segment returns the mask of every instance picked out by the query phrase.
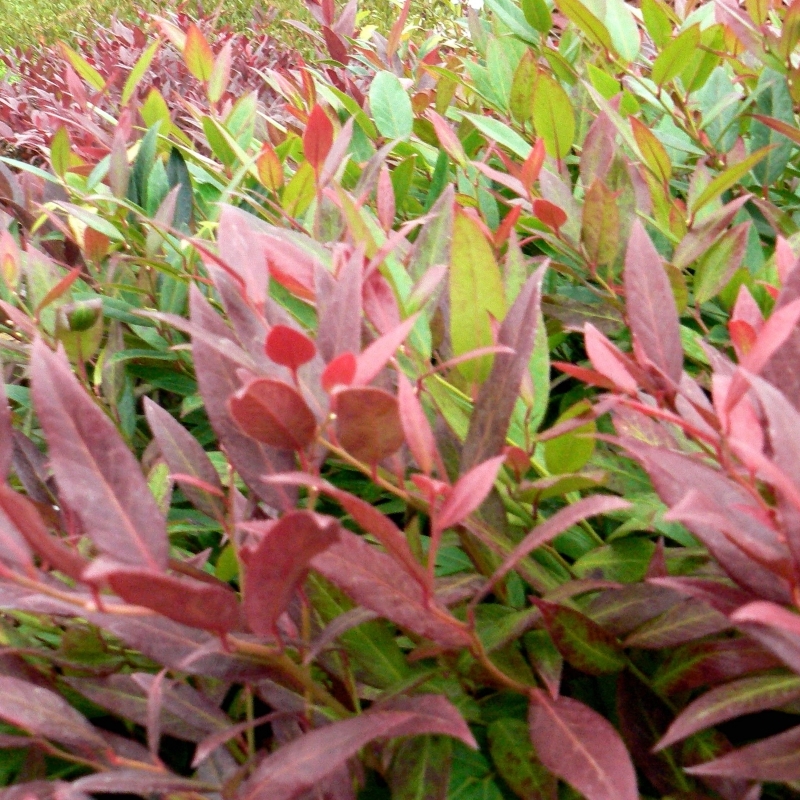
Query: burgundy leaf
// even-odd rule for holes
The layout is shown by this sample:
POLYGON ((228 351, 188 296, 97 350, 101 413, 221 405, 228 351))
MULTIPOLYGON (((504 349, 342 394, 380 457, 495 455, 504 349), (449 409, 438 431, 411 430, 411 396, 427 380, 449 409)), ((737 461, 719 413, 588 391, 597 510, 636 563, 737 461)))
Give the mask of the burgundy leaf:
POLYGON ((355 355, 351 352, 344 352, 332 360, 326 367, 321 376, 321 384, 324 390, 329 393, 338 386, 350 386, 353 382, 355 378, 357 369, 357 360, 355 355))
POLYGON ((681 600, 673 590, 645 583, 625 585, 621 588, 604 591, 591 600, 586 609, 587 615, 609 632, 617 636, 623 636, 663 612, 681 600))
POLYGON ((460 477, 453 487, 435 518, 436 530, 441 531, 459 524, 471 513, 477 509, 486 498, 493 487, 499 471, 505 460, 505 454, 489 459, 479 464, 460 477))
MULTIPOLYGON (((294 495, 285 487, 272 487, 262 481, 263 476, 291 469, 294 463, 293 454, 265 446, 242 433, 230 415, 227 405, 229 398, 241 387, 236 372, 238 364, 224 355, 226 347, 216 348, 208 342, 193 336, 192 353, 200 391, 211 424, 231 463, 252 491, 273 507, 290 508, 294 506, 294 495)), ((239 349, 230 332, 199 290, 193 286, 190 290, 191 320, 195 327, 233 349, 239 349)))
POLYGON ((510 419, 519 395, 521 382, 528 372, 537 332, 537 324, 540 314, 541 285, 547 266, 543 264, 527 281, 507 313, 498 333, 497 344, 511 347, 513 352, 496 354, 488 379, 482 385, 476 400, 461 458, 461 471, 466 472, 501 451, 505 442, 510 419))
POLYGON ((404 437, 397 401, 390 393, 375 387, 362 386, 343 389, 335 395, 336 433, 339 444, 355 458, 369 464, 374 464, 395 452, 403 445, 404 437))
POLYGON ((192 768, 196 767, 206 759, 215 750, 228 741, 244 732, 269 722, 275 718, 283 712, 276 712, 254 719, 250 719, 236 725, 226 724, 224 728, 199 742, 192 761, 192 768))
POLYGON ((367 347, 358 357, 358 363, 354 383, 361 385, 369 384, 386 365, 410 333, 419 315, 415 314, 405 320, 394 329, 386 333, 367 347))
POLYGON ((727 617, 706 604, 689 598, 672 607, 656 618, 646 623, 626 638, 624 643, 626 647, 657 649, 665 647, 670 647, 726 630, 731 626, 727 617))
POLYGON ((30 370, 34 403, 48 442, 50 462, 62 496, 79 517, 86 531, 101 552, 120 562, 150 568, 165 568, 168 555, 168 544, 165 521, 135 459, 109 419, 86 393, 73 375, 63 352, 54 353, 38 338, 32 346, 30 370))
MULTIPOLYGON (((111 568, 108 572, 104 569, 98 576, 107 581, 114 592, 126 602, 149 608, 175 621, 187 626, 225 634, 239 626, 239 608, 235 592, 222 583, 216 584, 174 577, 170 575, 143 570, 111 568)), ((86 579, 95 576, 91 567, 85 574, 86 579)))
POLYGON ((571 698, 563 697, 554 700, 540 690, 533 690, 529 721, 531 738, 539 758, 546 768, 580 792, 589 800, 638 800, 639 796, 635 772, 628 753, 617 732, 607 720, 585 705, 571 698))
POLYGON ((710 762, 685 769, 692 775, 738 778, 761 781, 787 782, 800 780, 800 725, 779 734, 734 751, 710 762))
POLYGON ((154 794, 163 795, 181 792, 201 794, 220 788, 213 785, 169 773, 132 769, 120 769, 95 774, 80 778, 71 784, 71 788, 76 791, 101 794, 116 794, 125 793, 148 797, 154 794))
POLYGON ((731 719, 767 709, 779 707, 800 697, 800 676, 782 674, 749 677, 714 688, 693 702, 677 717, 658 744, 658 749, 663 749, 697 732, 731 719))
MULTIPOLYGON (((160 451, 170 470, 174 474, 190 476, 221 492, 222 486, 217 472, 205 451, 195 438, 166 411, 145 396, 144 408, 148 423, 154 435, 160 451)), ((222 499, 187 482, 181 487, 184 493, 194 506, 215 519, 223 519, 226 509, 222 499)))
POLYGON ((272 327, 267 336, 265 346, 265 352, 271 360, 296 372, 298 368, 312 360, 316 354, 316 348, 313 341, 303 333, 285 325, 280 324, 272 327))
POLYGON ((257 532, 262 537, 254 548, 241 550, 245 566, 244 607, 249 627, 257 634, 267 636, 276 634, 277 620, 286 609, 293 594, 306 575, 312 559, 339 540, 338 524, 334 519, 319 516, 306 511, 291 511, 276 522, 251 523, 246 526, 248 530, 257 532))
POLYGON ((341 541, 313 559, 312 567, 359 604, 402 626, 443 646, 459 648, 470 645, 471 638, 464 625, 435 604, 427 603, 423 589, 414 578, 399 570, 395 559, 381 552, 358 536, 345 530, 340 530, 341 541))
POLYGON ((282 747, 262 761, 251 776, 242 786, 236 796, 237 800, 292 800, 321 782, 344 764, 368 743, 374 740, 426 734, 450 735, 471 747, 477 746, 467 725, 459 713, 445 697, 437 695, 419 695, 383 704, 351 719, 339 721, 310 732, 282 747))
POLYGON ((398 373, 398 398, 399 412, 405 440, 420 469, 426 474, 430 475, 436 464, 441 462, 432 428, 420 401, 407 378, 403 373, 398 373))
POLYGON ((105 741, 91 724, 65 700, 53 691, 9 676, 0 675, 0 718, 32 734, 72 747, 105 750, 105 741))
POLYGON ((632 228, 625 260, 624 279, 627 313, 634 338, 649 360, 675 384, 679 384, 683 367, 683 348, 681 343, 679 321, 674 296, 662 260, 641 223, 635 219, 632 228))
POLYGON ((231 416, 245 433, 257 441, 277 449, 302 451, 315 440, 317 424, 315 416, 299 392, 288 384, 269 378, 255 378, 231 397, 228 404, 231 416))

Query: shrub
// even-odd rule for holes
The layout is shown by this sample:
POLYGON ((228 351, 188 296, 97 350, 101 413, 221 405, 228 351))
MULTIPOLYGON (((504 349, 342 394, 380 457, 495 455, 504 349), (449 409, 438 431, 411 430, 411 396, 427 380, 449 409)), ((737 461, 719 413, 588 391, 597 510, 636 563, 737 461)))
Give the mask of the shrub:
POLYGON ((267 95, 228 65, 250 51, 193 24, 161 21, 159 57, 116 78, 100 56, 67 51, 66 102, 78 108, 49 138, 50 172, 19 162, 0 174, 7 213, 0 243, 8 404, 0 415, 0 587, 7 645, 0 663, 0 708, 16 791, 75 798, 103 792, 259 798, 305 797, 744 798, 793 796, 800 778, 795 711, 800 694, 796 567, 797 293, 794 65, 796 9, 717 4, 677 9, 649 0, 636 10, 623 3, 486 0, 489 18, 469 15, 471 42, 408 36, 408 3, 387 35, 357 36, 356 6, 310 1, 319 56, 266 65, 267 95), (180 107, 159 103, 161 81, 179 87, 180 107), (106 132, 99 148, 81 137, 81 128, 106 132), (93 82, 105 105, 79 97, 93 82))

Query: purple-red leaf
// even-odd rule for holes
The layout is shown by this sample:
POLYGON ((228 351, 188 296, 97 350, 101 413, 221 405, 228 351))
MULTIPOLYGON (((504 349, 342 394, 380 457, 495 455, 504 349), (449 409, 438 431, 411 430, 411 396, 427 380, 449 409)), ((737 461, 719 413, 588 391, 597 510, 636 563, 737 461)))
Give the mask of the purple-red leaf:
POLYGON ((139 465, 119 435, 113 424, 86 393, 73 375, 63 352, 54 353, 38 338, 32 346, 30 366, 34 404, 48 442, 50 463, 62 497, 80 518, 86 531, 100 551, 119 562, 150 568, 162 569, 167 565, 168 549, 165 521, 143 476, 139 465))
POLYGON ((255 378, 229 399, 229 410, 234 420, 247 435, 262 443, 278 449, 300 451, 312 443, 315 437, 317 424, 313 413, 300 393, 290 385, 270 378, 255 378))
POLYGON ((303 333, 285 325, 280 324, 272 327, 267 336, 265 346, 266 355, 273 361, 296 372, 298 368, 312 360, 316 354, 316 348, 313 341, 303 333))
MULTIPOLYGON (((220 492, 223 488, 218 474, 208 456, 196 439, 166 411, 147 397, 144 400, 144 408, 148 423, 153 433, 161 453, 169 468, 171 473, 190 476, 220 492)), ((185 481, 181 488, 185 495, 197 508, 215 519, 221 519, 225 513, 225 506, 221 498, 199 488, 200 484, 191 484, 185 481)))
POLYGON ((345 530, 340 530, 341 541, 313 559, 312 568, 333 583, 354 601, 402 626, 443 646, 457 648, 468 646, 471 638, 465 626, 434 603, 426 603, 425 594, 419 582, 400 569, 395 559, 383 553, 360 537, 345 530))
POLYGON ((399 698, 350 719, 337 722, 310 732, 282 747, 262 761, 253 774, 238 791, 237 800, 292 800, 322 782, 367 744, 374 740, 426 734, 448 735, 460 740, 471 747, 476 747, 475 742, 463 718, 447 699, 438 695, 421 695, 407 698, 399 698))
POLYGON ((40 736, 71 747, 105 750, 105 742, 99 733, 83 716, 56 693, 47 689, 10 676, 0 675, 0 718, 36 736, 40 736))
POLYGON ((331 518, 323 517, 304 511, 291 511, 276 522, 255 522, 247 525, 247 529, 259 533, 261 538, 254 548, 241 551, 245 566, 244 607, 248 625, 257 634, 266 636, 276 634, 276 625, 279 618, 286 609, 293 594, 306 575, 312 559, 339 540, 338 523, 331 518))
POLYGON ((166 574, 134 569, 115 570, 107 572, 103 569, 99 575, 108 582, 114 592, 127 602, 148 608, 187 626, 225 634, 239 625, 239 608, 235 592, 225 585, 178 578, 166 574))
POLYGON ((398 373, 398 401, 400 418, 406 443, 420 468, 424 473, 430 475, 440 458, 431 426, 420 401, 407 378, 403 373, 398 373))
POLYGON ((662 260, 641 223, 637 219, 633 224, 625 260, 624 279, 627 312, 632 332, 637 343, 649 360, 675 384, 679 384, 683 366, 683 352, 676 303, 662 260))
POLYGON ((336 435, 341 446, 355 458, 367 464, 374 464, 395 452, 403 445, 404 437, 397 400, 385 390, 374 387, 359 386, 341 390, 335 395, 336 435))
POLYGON ((635 771, 627 751, 616 730, 607 720, 585 705, 569 697, 553 699, 541 690, 533 690, 529 721, 531 738, 539 758, 545 767, 579 791, 589 800, 638 800, 639 796, 635 771))
POLYGON ((447 497, 435 519, 436 530, 441 531, 459 524, 471 513, 477 509, 486 498, 493 487, 499 471, 505 460, 505 454, 488 459, 460 477, 447 497))
POLYGON ((626 647, 656 649, 673 646, 726 630, 731 626, 727 617, 706 604, 689 597, 682 602, 673 606, 658 617, 646 623, 629 636, 624 643, 626 647))
POLYGON ((787 782, 800 780, 800 725, 789 730, 729 753, 713 761, 687 768, 686 771, 694 775, 749 779, 758 781, 787 782))
POLYGON ((94 774, 76 780, 70 785, 72 790, 89 793, 108 794, 127 793, 148 796, 156 795, 163 796, 169 794, 183 792, 201 795, 219 788, 213 785, 169 773, 149 770, 122 769, 94 774))

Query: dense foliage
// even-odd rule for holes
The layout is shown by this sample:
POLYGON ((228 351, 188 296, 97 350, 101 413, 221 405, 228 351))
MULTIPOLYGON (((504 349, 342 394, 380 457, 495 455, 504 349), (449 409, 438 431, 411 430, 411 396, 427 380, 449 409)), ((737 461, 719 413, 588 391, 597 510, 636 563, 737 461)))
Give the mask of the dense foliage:
POLYGON ((18 157, 0 160, 0 336, 7 402, 0 404, 0 747, 1 797, 82 798, 105 793, 244 800, 658 798, 786 799, 800 792, 800 369, 800 260, 796 114, 800 4, 624 0, 486 0, 485 12, 421 37, 406 3, 389 31, 361 29, 356 1, 308 0, 315 59, 185 16, 152 18, 150 29, 120 23, 88 46, 20 63, 0 88, 0 136, 18 157))

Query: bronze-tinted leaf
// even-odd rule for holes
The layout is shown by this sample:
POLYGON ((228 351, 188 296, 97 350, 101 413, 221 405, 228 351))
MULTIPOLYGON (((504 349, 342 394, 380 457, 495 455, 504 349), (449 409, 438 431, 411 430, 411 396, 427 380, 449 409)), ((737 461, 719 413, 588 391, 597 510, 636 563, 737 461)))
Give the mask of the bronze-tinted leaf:
POLYGON ((342 390, 336 396, 335 402, 336 420, 336 435, 341 446, 357 459, 366 463, 374 464, 398 450, 405 441, 396 398, 384 390, 373 387, 354 387, 342 390))

